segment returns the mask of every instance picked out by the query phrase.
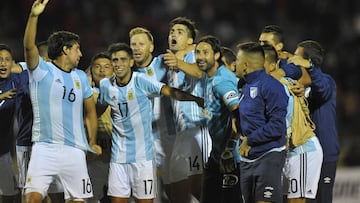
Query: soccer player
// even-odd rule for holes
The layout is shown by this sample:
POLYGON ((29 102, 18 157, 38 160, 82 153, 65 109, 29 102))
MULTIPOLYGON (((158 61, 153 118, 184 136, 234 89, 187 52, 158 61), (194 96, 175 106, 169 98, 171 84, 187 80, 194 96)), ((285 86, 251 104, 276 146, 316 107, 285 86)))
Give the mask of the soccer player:
POLYGON ((232 49, 231 49, 228 47, 222 46, 220 50, 221 54, 221 60, 222 62, 230 71, 235 72, 236 62, 236 56, 232 49))
MULTIPOLYGON (((172 110, 170 98, 162 96, 164 97, 155 97, 151 99, 153 104, 152 105, 153 116, 152 127, 152 133, 154 137, 156 154, 156 162, 158 170, 159 179, 158 183, 159 195, 157 198, 160 202, 163 197, 164 199, 162 188, 163 190, 163 183, 169 183, 169 178, 171 171, 168 167, 175 139, 176 132, 173 112, 172 110)), ((167 74, 168 70, 164 63, 161 55, 157 56, 153 56, 154 46, 154 38, 150 31, 142 27, 135 27, 129 31, 130 45, 133 52, 134 64, 134 71, 144 73, 150 77, 167 84, 167 74)), ((168 198, 170 195, 168 185, 164 189, 166 190, 168 198)))
MULTIPOLYGON (((33 115, 32 106, 30 96, 29 83, 29 79, 27 67, 25 62, 21 62, 12 67, 11 71, 14 72, 21 73, 22 81, 24 81, 24 93, 25 93, 21 99, 18 99, 18 110, 17 114, 18 130, 16 138, 16 153, 17 157, 18 177, 19 187, 22 192, 25 184, 29 161, 30 160, 32 143, 31 139, 32 135, 33 115)), ((48 190, 49 196, 46 198, 50 198, 52 203, 59 203, 64 202, 63 188, 59 179, 57 179, 51 183, 48 190)), ((39 51, 39 55, 46 61, 51 61, 48 57, 47 45, 47 41, 42 41, 37 44, 39 51)), ((25 195, 22 195, 22 202, 25 202, 25 195)))
POLYGON ((322 163, 320 179, 318 185, 318 189, 315 200, 307 200, 307 202, 325 203, 331 203, 333 196, 333 188, 335 180, 337 162, 339 158, 339 144, 336 121, 336 84, 333 78, 329 75, 321 71, 321 67, 325 56, 324 50, 319 42, 311 40, 307 40, 299 43, 295 52, 295 56, 289 59, 290 62, 300 66, 305 67, 311 78, 312 82, 310 86, 311 89, 310 94, 308 99, 311 118, 314 122, 316 126, 315 133, 319 140, 323 150, 323 163, 322 163))
POLYGON ((13 135, 14 117, 15 119, 17 100, 24 94, 23 92, 24 88, 21 86, 25 86, 27 84, 22 84, 21 75, 11 73, 11 68, 14 61, 12 55, 12 50, 8 46, 4 44, 0 44, 0 105, 1 123, 0 128, 2 135, 2 139, 0 143, 0 166, 0 200, 5 203, 15 203, 17 194, 20 192, 18 188, 15 176, 15 172, 13 169, 13 164, 11 154, 13 143, 13 135))
POLYGON ((78 35, 65 31, 54 32, 48 39, 48 54, 52 62, 46 62, 39 56, 39 52, 35 44, 37 24, 39 15, 45 10, 48 0, 37 0, 33 3, 27 23, 24 36, 24 49, 25 59, 30 77, 30 92, 34 115, 32 138, 33 146, 27 176, 25 191, 27 202, 40 202, 47 194, 48 187, 57 176, 63 184, 65 199, 70 202, 74 201, 81 202, 92 196, 91 182, 87 171, 85 151, 101 154, 101 147, 95 144, 97 123, 95 106, 90 85, 84 72, 76 68, 82 55, 78 35), (84 121, 85 121, 89 138, 89 144, 85 134, 84 121))
MULTIPOLYGON (((171 181, 171 196, 170 200, 176 203, 188 203, 192 199, 191 195, 200 200, 202 178, 203 168, 210 153, 211 145, 211 141, 208 130, 205 123, 205 119, 201 114, 202 109, 190 102, 185 102, 173 100, 172 106, 175 115, 176 133, 176 139, 170 161, 171 181)), ((169 68, 168 81, 170 86, 175 87, 199 97, 204 97, 204 89, 206 85, 206 81, 203 77, 203 72, 195 65, 194 45, 194 41, 196 37, 197 31, 195 24, 192 20, 184 17, 179 17, 172 20, 169 24, 169 31, 168 40, 169 48, 163 56, 164 62, 169 68)))
POLYGON ((224 203, 229 202, 242 202, 239 180, 240 173, 239 170, 239 164, 240 158, 237 150, 238 140, 237 134, 233 132, 232 123, 232 113, 238 114, 238 107, 239 99, 237 87, 238 80, 235 75, 224 66, 221 61, 220 41, 215 36, 205 36, 199 40, 196 46, 195 51, 196 64, 200 69, 206 73, 206 77, 205 106, 204 115, 207 119, 207 124, 212 141, 212 148, 209 160, 204 170, 203 179, 203 186, 201 202, 207 203, 212 202, 224 203))
MULTIPOLYGON (((317 137, 315 136, 313 123, 308 123, 303 120, 295 120, 298 119, 306 119, 297 115, 303 112, 309 112, 307 105, 301 105, 301 102, 305 101, 303 87, 300 91, 298 88, 299 83, 289 78, 283 78, 279 80, 286 85, 286 92, 289 97, 289 103, 287 115, 287 134, 289 142, 288 150, 286 159, 286 163, 284 167, 284 173, 285 177, 288 182, 286 190, 287 202, 291 203, 300 202, 306 203, 306 199, 311 199, 315 198, 318 183, 320 175, 321 164, 323 159, 323 152, 321 146, 317 137), (313 127, 306 131, 300 131, 300 129, 305 129, 307 125, 313 127), (302 90, 302 94, 298 94, 302 90), (300 138, 295 136, 302 136, 300 138)), ((276 53, 275 49, 270 45, 262 45, 265 53, 265 67, 270 73, 275 70, 274 66, 277 62, 276 53)))
POLYGON ((112 202, 127 202, 131 194, 139 203, 148 202, 152 202, 156 195, 156 180, 154 147, 154 143, 152 133, 152 105, 151 98, 155 96, 165 95, 184 101, 196 101, 198 105, 203 106, 203 99, 170 87, 150 77, 143 73, 133 72, 132 67, 134 63, 132 50, 127 44, 122 43, 111 44, 108 50, 111 55, 115 76, 111 78, 101 80, 100 85, 100 95, 98 100, 99 114, 101 114, 105 107, 110 106, 112 113, 113 132, 112 139, 112 151, 109 174, 109 184, 108 195, 112 196, 112 202))
POLYGON ((284 35, 282 30, 279 26, 275 25, 266 25, 262 31, 259 37, 259 42, 261 45, 268 44, 274 47, 277 52, 279 60, 278 65, 280 68, 273 71, 272 75, 278 78, 285 77, 283 76, 289 77, 294 80, 299 80, 300 84, 307 85, 311 83, 311 79, 305 70, 306 69, 295 66, 294 64, 288 63, 287 59, 293 55, 288 52, 283 50, 285 46, 284 39, 284 35))
MULTIPOLYGON (((110 114, 111 110, 109 106, 102 115, 98 119, 97 137, 96 142, 102 149, 102 154, 99 156, 93 156, 89 155, 87 159, 87 163, 88 169, 89 174, 93 188, 93 197, 85 201, 88 203, 97 203, 104 198, 104 193, 107 189, 108 177, 109 166, 111 154, 111 146, 112 126, 110 114)), ((113 67, 111 61, 111 57, 107 53, 101 52, 93 56, 91 60, 89 69, 90 73, 90 78, 93 85, 92 88, 94 101, 96 102, 98 98, 99 94, 100 80, 104 78, 109 78, 114 75, 113 67)))
POLYGON ((238 45, 236 69, 236 76, 245 79, 246 83, 243 87, 243 94, 239 103, 239 129, 241 143, 238 149, 241 157, 240 166, 240 181, 241 189, 245 202, 254 202, 261 203, 282 202, 282 187, 281 176, 286 154, 285 150, 286 146, 286 118, 288 102, 288 97, 285 92, 283 85, 271 76, 267 74, 264 69, 264 51, 260 44, 255 42, 248 42, 238 45))

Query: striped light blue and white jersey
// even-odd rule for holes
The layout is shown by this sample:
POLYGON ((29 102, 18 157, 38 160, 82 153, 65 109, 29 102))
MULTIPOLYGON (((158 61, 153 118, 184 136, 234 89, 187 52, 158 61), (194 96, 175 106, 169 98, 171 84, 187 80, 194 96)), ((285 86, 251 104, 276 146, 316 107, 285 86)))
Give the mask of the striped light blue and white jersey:
MULTIPOLYGON (((315 136, 314 136, 309 139, 303 144, 297 147, 290 147, 290 148, 287 154, 287 157, 295 156, 301 154, 308 152, 320 150, 322 150, 321 145, 320 145, 317 137, 315 136)), ((286 118, 287 135, 291 137, 293 113, 294 109, 294 101, 293 97, 290 93, 288 87, 284 84, 283 83, 285 91, 289 98, 288 103, 286 118)), ((288 77, 284 77, 285 80, 291 83, 295 80, 288 77)))
MULTIPOLYGON (((204 125, 205 123, 204 117, 202 115, 202 110, 195 102, 187 101, 182 101, 172 100, 176 126, 177 131, 181 131, 197 126, 204 125)), ((204 90, 206 86, 206 80, 203 76, 201 79, 197 79, 185 74, 183 71, 178 71, 170 70, 168 74, 169 82, 168 80, 170 86, 181 89, 181 90, 202 98, 204 97, 204 90)), ((184 58, 184 61, 188 63, 195 63, 195 54, 194 50, 187 53, 184 58)))
POLYGON ((92 91, 86 75, 82 70, 77 69, 73 69, 69 72, 66 72, 57 67, 53 62, 46 62, 39 56, 39 63, 36 69, 29 72, 30 90, 30 94, 33 107, 34 118, 33 122, 32 137, 32 142, 44 142, 48 143, 61 144, 78 148, 84 150, 92 151, 89 146, 85 133, 83 118, 83 104, 84 100, 92 96, 92 91))
MULTIPOLYGON (((171 100, 169 97, 161 95, 163 96, 151 98, 153 105, 152 109, 153 113, 152 121, 153 120, 152 129, 155 139, 159 139, 162 136, 175 135, 176 132, 175 128, 174 117, 171 105, 171 100)), ((160 82, 167 83, 167 67, 164 66, 162 55, 154 57, 151 63, 147 67, 143 67, 134 69, 134 71, 144 73, 148 76, 160 82)))
MULTIPOLYGON (((232 130, 231 116, 232 112, 229 110, 231 106, 235 105, 239 103, 239 98, 237 84, 238 81, 234 74, 222 65, 217 70, 214 76, 210 78, 204 76, 207 81, 205 96, 205 104, 204 117, 207 118, 207 124, 212 141, 213 150, 211 155, 216 159, 218 159, 221 153, 224 151, 226 142, 231 134, 232 130)), ((238 156, 238 161, 240 158, 238 156)))
POLYGON ((160 95, 160 91, 164 84, 154 79, 149 77, 142 73, 133 72, 130 80, 126 86, 117 86, 115 77, 102 79, 100 82, 100 95, 98 101, 99 104, 106 104, 111 106, 111 116, 113 125, 112 138, 112 149, 111 162, 120 163, 134 163, 138 161, 149 160, 154 160, 155 156, 154 146, 152 132, 152 107, 151 98, 160 95))

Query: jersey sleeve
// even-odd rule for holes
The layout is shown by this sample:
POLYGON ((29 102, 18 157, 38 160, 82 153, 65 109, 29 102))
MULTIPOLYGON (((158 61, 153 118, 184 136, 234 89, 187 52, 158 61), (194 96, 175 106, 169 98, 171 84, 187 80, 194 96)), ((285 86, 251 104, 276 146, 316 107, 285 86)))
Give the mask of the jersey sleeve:
POLYGON ((216 95, 217 97, 222 99, 226 106, 230 109, 230 107, 234 105, 239 103, 239 98, 238 94, 237 85, 233 80, 225 79, 225 81, 223 77, 222 81, 220 78, 215 78, 213 81, 214 85, 213 83, 214 92, 218 95, 216 95))
POLYGON ((150 77, 145 74, 139 73, 138 73, 136 77, 136 85, 145 92, 145 94, 151 97, 161 96, 160 95, 161 89, 165 84, 156 80, 156 79, 150 77))

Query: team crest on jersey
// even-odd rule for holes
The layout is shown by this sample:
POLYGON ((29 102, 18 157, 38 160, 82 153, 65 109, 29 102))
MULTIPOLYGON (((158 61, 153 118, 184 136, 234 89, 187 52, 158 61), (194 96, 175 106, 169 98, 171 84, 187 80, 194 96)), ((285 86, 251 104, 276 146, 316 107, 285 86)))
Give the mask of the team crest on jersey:
POLYGON ((210 120, 212 117, 213 116, 211 111, 205 110, 207 109, 202 109, 202 112, 201 113, 203 117, 210 120))
POLYGON ((134 93, 134 91, 131 87, 128 91, 127 96, 128 100, 133 100, 135 96, 134 93))
POLYGON ((154 75, 154 73, 152 69, 152 68, 149 67, 146 71, 147 73, 147 75, 152 76, 154 75))
POLYGON ((254 99, 258 94, 258 88, 256 87, 250 87, 250 97, 254 99))
POLYGON ((78 89, 80 89, 81 85, 80 86, 80 81, 76 80, 75 81, 75 87, 78 89))

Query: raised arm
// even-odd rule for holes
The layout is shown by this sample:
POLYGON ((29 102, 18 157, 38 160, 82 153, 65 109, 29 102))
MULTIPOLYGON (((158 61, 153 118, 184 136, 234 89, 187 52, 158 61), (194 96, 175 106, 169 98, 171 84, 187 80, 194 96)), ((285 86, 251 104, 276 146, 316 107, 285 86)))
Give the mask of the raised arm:
POLYGON ((169 87, 171 86, 164 85, 161 90, 161 94, 167 96, 169 96, 177 100, 184 101, 195 101, 198 105, 200 107, 204 107, 204 99, 193 95, 183 91, 179 90, 180 89, 169 87))
POLYGON ((188 63, 180 59, 170 50, 166 50, 168 51, 163 55, 164 59, 164 63, 169 67, 174 67, 182 71, 186 74, 192 77, 199 79, 202 77, 203 73, 198 67, 195 63, 193 64, 188 63))
POLYGON ((31 10, 27 23, 24 35, 24 55, 27 66, 29 70, 34 70, 38 64, 39 62, 39 53, 35 43, 37 26, 38 20, 38 16, 44 11, 45 7, 49 0, 36 0, 33 4, 31 10))

